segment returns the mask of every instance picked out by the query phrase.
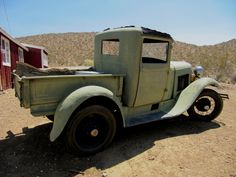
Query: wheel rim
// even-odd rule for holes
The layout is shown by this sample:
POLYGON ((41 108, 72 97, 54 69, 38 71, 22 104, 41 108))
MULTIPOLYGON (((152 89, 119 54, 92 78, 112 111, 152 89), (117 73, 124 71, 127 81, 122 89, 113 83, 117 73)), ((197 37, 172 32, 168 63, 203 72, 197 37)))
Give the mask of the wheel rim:
POLYGON ((211 97, 207 96, 205 96, 198 98, 198 99, 195 104, 194 107, 195 112, 198 114, 202 116, 206 116, 212 114, 216 106, 215 100, 211 97))
POLYGON ((95 113, 87 116, 82 119, 76 129, 75 134, 76 141, 79 148, 89 150, 93 150, 99 148, 103 145, 107 138, 107 136, 109 133, 109 126, 106 119, 101 115, 99 114, 95 114, 95 113))

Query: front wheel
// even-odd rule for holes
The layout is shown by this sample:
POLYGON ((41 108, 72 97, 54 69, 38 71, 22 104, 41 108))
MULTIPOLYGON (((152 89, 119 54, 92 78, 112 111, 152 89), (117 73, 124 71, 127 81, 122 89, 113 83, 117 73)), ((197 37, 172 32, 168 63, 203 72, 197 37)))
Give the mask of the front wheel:
POLYGON ((81 155, 86 155, 93 154, 103 149, 109 145, 112 141, 115 135, 116 131, 116 121, 114 116, 110 110, 103 106, 97 105, 93 105, 85 108, 80 111, 72 117, 67 126, 65 140, 67 147, 71 151, 76 154, 81 155))
POLYGON ((214 119, 221 113, 223 106, 223 101, 221 97, 216 91, 209 89, 204 89, 187 112, 188 112, 190 118, 195 120, 206 121, 210 121, 214 119))

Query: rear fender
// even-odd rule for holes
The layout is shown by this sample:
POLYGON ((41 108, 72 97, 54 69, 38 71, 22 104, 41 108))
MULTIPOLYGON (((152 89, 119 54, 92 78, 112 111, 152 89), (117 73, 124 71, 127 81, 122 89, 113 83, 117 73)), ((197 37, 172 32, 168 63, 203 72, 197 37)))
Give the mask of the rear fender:
POLYGON ((218 87, 219 85, 219 83, 215 80, 211 78, 201 78, 193 82, 181 92, 175 105, 167 114, 167 115, 171 117, 180 115, 189 109, 194 102, 206 86, 214 86, 218 87))
POLYGON ((120 102, 118 98, 109 90, 105 88, 97 86, 85 86, 87 87, 80 88, 76 90, 66 97, 63 101, 58 104, 54 117, 53 127, 50 133, 50 141, 55 141, 62 132, 72 114, 82 103, 90 98, 98 96, 103 96, 108 98, 114 101, 120 109, 122 115, 122 111, 120 102))

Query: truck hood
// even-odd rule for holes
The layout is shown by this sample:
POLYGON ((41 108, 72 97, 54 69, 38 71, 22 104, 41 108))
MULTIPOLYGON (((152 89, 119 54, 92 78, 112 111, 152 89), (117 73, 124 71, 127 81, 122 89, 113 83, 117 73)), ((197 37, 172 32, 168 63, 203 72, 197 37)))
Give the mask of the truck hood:
POLYGON ((171 70, 191 70, 192 67, 191 64, 187 63, 189 62, 181 61, 172 61, 171 60, 170 65, 171 70))

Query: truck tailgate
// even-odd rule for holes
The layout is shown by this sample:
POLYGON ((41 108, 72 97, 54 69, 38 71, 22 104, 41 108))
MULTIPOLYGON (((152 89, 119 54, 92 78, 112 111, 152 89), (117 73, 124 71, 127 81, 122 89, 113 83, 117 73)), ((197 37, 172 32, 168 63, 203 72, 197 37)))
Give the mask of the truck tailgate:
POLYGON ((11 75, 13 75, 13 79, 15 92, 15 96, 18 97, 18 98, 20 102, 20 106, 22 107, 29 108, 30 104, 29 106, 29 97, 27 93, 29 93, 29 80, 21 80, 23 79, 16 74, 14 73, 11 75))

